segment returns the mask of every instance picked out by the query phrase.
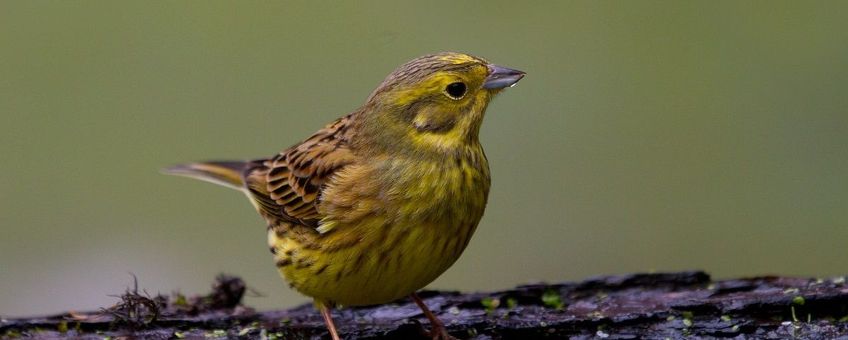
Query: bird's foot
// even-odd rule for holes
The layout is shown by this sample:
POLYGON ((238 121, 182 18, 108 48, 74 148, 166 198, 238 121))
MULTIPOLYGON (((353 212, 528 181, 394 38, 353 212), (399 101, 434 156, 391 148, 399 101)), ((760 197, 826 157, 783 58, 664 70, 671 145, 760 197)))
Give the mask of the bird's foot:
POLYGON ((430 332, 424 331, 422 326, 422 332, 434 340, 456 340, 456 338, 450 335, 445 327, 443 322, 436 317, 429 309, 423 301, 414 292, 410 296, 414 303, 416 303, 421 309, 423 313, 428 319, 430 321, 431 327, 430 332))
POLYGON ((433 325, 429 333, 428 331, 428 336, 435 340, 456 340, 458 339, 450 335, 444 325, 433 325))
POLYGON ((437 324, 431 324, 430 330, 428 331, 424 324, 419 321, 415 319, 412 319, 413 323, 417 325, 421 336, 435 340, 456 340, 458 339, 449 334, 446 327, 440 322, 437 324))

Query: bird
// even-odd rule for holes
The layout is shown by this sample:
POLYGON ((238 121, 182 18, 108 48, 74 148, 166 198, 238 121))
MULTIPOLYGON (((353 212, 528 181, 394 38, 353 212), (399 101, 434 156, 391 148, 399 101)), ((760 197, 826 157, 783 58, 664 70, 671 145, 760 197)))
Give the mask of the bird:
POLYGON ((215 161, 188 163, 164 169, 165 173, 207 181, 242 191, 267 223, 268 244, 279 272, 292 288, 312 298, 333 340, 340 339, 330 312, 337 307, 381 304, 408 296, 419 306, 431 325, 429 333, 434 339, 452 339, 443 323, 432 313, 416 292, 437 278, 457 260, 468 244, 484 213, 491 183, 489 165, 480 142, 479 133, 488 104, 497 94, 514 85, 525 76, 525 72, 493 64, 482 58, 458 52, 442 52, 418 57, 402 65, 388 75, 359 108, 327 125, 306 139, 270 157, 243 161, 215 161))

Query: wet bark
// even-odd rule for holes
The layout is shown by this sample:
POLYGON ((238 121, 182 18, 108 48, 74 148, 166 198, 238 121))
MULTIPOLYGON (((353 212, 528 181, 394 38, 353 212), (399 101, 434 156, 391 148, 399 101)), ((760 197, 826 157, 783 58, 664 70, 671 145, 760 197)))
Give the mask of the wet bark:
MULTIPOLYGON (((637 274, 594 278, 575 283, 533 284, 502 291, 463 294, 456 292, 422 292, 421 297, 446 324, 451 334, 460 339, 517 339, 550 338, 604 339, 760 338, 848 339, 848 286, 844 277, 821 279, 766 277, 713 281, 703 271, 655 274, 637 274)), ((91 313, 70 313, 38 318, 0 320, 0 337, 52 338, 62 336, 99 339, 124 336, 162 339, 207 337, 254 338, 328 338, 320 314, 309 304, 286 310, 258 312, 239 304, 246 286, 239 278, 221 276, 216 282, 210 295, 189 298, 178 296, 149 296, 135 288, 128 290, 117 305, 91 313)), ((342 337, 350 339, 425 339, 426 319, 411 301, 404 300, 384 305, 334 310, 334 317, 342 337)))

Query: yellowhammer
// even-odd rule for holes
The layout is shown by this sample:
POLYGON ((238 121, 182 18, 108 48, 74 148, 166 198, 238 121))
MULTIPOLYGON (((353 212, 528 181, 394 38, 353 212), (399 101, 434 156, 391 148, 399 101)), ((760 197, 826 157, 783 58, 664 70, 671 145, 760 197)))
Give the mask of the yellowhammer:
POLYGON ((250 161, 200 162, 172 167, 166 172, 213 182, 243 191, 257 210, 268 221, 268 242, 280 273, 295 290, 314 298, 333 339, 339 339, 329 311, 336 305, 368 305, 388 302, 409 295, 430 320, 433 338, 450 338, 444 326, 414 293, 435 279, 456 261, 466 246, 484 212, 490 185, 489 167, 477 135, 489 101, 504 88, 512 86, 524 76, 523 72, 491 64, 481 58, 459 53, 440 53, 420 57, 403 65, 389 75, 360 108, 328 125, 307 139, 272 157, 250 161))

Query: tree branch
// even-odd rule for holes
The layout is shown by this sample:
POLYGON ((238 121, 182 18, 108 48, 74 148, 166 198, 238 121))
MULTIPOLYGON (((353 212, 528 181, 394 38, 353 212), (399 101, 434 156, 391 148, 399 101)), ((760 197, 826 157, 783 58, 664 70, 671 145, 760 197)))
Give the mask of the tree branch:
MULTIPOLYGON (((502 291, 466 294, 430 291, 419 293, 428 305, 446 324, 452 335, 462 339, 592 338, 615 339, 655 338, 683 339, 695 336, 717 338, 754 337, 761 338, 813 338, 830 339, 848 336, 848 285, 843 277, 822 280, 780 277, 766 277, 712 281, 703 271, 659 274, 638 274, 593 278, 579 283, 533 284, 502 291)), ((40 318, 0 320, 0 336, 46 338, 65 336, 92 338, 131 336, 150 338, 192 338, 196 337, 299 338, 328 337, 321 316, 309 305, 278 311, 256 312, 239 304, 246 286, 239 278, 220 276, 209 295, 189 298, 183 296, 151 297, 135 288, 129 289, 115 306, 92 313, 67 313, 40 318)), ((349 339, 423 339, 427 321, 412 301, 402 300, 390 304, 334 310, 334 318, 342 336, 349 339)))

